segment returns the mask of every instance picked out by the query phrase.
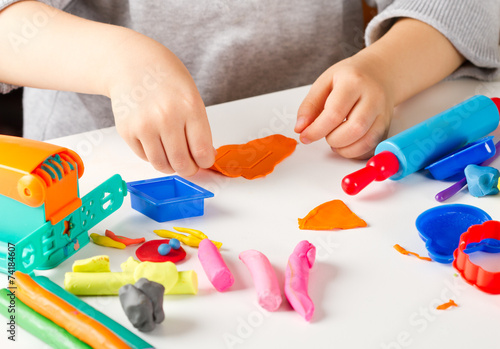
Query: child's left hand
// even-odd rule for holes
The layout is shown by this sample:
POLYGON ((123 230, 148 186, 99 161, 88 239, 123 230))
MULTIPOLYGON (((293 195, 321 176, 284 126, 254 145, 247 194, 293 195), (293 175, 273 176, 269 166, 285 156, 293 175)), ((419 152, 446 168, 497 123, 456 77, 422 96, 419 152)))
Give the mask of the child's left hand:
POLYGON ((343 157, 350 158, 366 158, 371 156, 375 148, 387 135, 391 120, 394 106, 393 87, 390 82, 389 71, 380 60, 362 51, 356 55, 334 65, 324 72, 314 83, 299 109, 295 128, 295 132, 300 133, 301 143, 308 144, 324 137, 333 150, 343 157))

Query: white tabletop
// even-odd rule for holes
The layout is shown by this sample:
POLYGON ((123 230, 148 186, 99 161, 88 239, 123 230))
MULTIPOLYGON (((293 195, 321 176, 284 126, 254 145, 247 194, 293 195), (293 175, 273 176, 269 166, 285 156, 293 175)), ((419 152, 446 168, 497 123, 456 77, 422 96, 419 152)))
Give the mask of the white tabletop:
MULTIPOLYGON (((81 298, 159 348, 305 348, 493 348, 499 346, 500 296, 486 294, 462 280, 451 265, 423 261, 397 253, 392 246, 397 244, 422 255, 427 255, 424 242, 419 237, 414 221, 421 212, 439 205, 433 196, 450 184, 432 180, 419 172, 400 180, 374 183, 356 196, 348 196, 340 189, 341 178, 365 165, 363 161, 347 160, 336 156, 323 140, 310 145, 298 144, 295 152, 276 167, 273 173, 259 179, 228 178, 206 169, 188 179, 215 194, 214 198, 205 200, 205 216, 163 223, 155 222, 131 208, 129 195, 119 210, 90 231, 101 234, 108 228, 119 235, 156 239, 153 229, 170 229, 177 226, 199 229, 212 239, 223 242, 222 255, 235 277, 235 283, 227 292, 219 293, 210 284, 196 256, 197 249, 186 247, 188 257, 177 265, 179 270, 196 270, 199 281, 199 293, 195 296, 166 296, 164 302, 166 320, 151 333, 140 333, 129 323, 116 296, 81 298), (298 242, 305 239, 317 246, 317 260, 310 273, 309 292, 317 310, 309 324, 284 301, 278 311, 269 314, 258 306, 250 273, 238 257, 240 251, 257 249, 269 258, 283 287, 284 271, 289 256, 298 242), (342 199, 351 210, 367 222, 368 227, 348 230, 320 231, 299 230, 297 221, 318 205, 334 199, 342 199), (441 312, 434 308, 452 298, 460 306, 441 312)), ((215 146, 244 143, 276 132, 298 140, 293 130, 297 108, 308 90, 307 86, 207 108, 215 146)), ((164 176, 133 154, 113 127, 54 140, 52 142, 75 150, 84 160, 85 172, 80 181, 80 196, 84 195, 116 172, 127 182, 164 176)), ((500 82, 485 83, 466 79, 452 82, 443 82, 419 94, 396 109, 391 134, 403 130, 476 94, 500 97, 500 82)), ((135 253, 135 246, 120 251, 91 244, 52 270, 36 273, 48 276, 61 286, 74 260, 104 254, 109 255, 112 271, 120 271, 120 264, 135 253)), ((475 198, 464 190, 446 202, 474 205, 486 211, 494 219, 500 219, 498 196, 475 198)), ((11 348, 45 347, 37 339, 18 328, 18 343, 11 348)), ((500 266, 500 255, 496 253, 489 262, 500 266)), ((6 333, 2 331, 1 342, 6 344, 6 333)), ((491 164, 500 168, 500 159, 491 164)))

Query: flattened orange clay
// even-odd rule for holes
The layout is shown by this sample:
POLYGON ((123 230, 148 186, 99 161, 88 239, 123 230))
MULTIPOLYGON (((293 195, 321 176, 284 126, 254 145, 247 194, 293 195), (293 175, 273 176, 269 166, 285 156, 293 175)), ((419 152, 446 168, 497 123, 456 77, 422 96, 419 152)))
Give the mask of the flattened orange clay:
POLYGON ((456 307, 458 307, 454 300, 450 299, 449 301, 436 307, 437 310, 445 310, 453 306, 456 307))
POLYGON ((219 172, 228 177, 237 177, 241 176, 247 179, 253 179, 265 176, 272 172, 277 164, 293 153, 297 144, 296 140, 277 134, 262 138, 253 140, 245 144, 237 145, 226 145, 218 148, 215 162, 211 169, 219 172))
POLYGON ((307 216, 302 219, 298 218, 299 228, 305 230, 321 230, 344 229, 350 229, 358 227, 366 227, 367 225, 365 221, 360 218, 347 207, 343 201, 339 200, 333 200, 322 204, 315 208, 307 214, 307 216))
POLYGON ((402 254, 407 255, 412 255, 422 260, 431 261, 432 261, 432 259, 428 257, 423 257, 419 256, 419 254, 412 252, 409 251, 402 247, 398 244, 397 244, 393 246, 396 250, 402 254))

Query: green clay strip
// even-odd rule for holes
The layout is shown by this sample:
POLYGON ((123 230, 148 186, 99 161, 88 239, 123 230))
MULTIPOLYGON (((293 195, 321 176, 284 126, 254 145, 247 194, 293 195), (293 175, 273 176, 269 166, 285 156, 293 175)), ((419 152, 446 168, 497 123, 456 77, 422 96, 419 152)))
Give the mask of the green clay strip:
POLYGON ((72 335, 64 329, 35 311, 16 298, 15 301, 15 307, 10 309, 15 309, 15 313, 9 313, 8 310, 11 300, 10 292, 6 289, 0 289, 0 313, 9 320, 11 315, 15 315, 15 319, 16 325, 18 325, 33 335, 54 348, 85 349, 91 349, 91 347, 72 335))

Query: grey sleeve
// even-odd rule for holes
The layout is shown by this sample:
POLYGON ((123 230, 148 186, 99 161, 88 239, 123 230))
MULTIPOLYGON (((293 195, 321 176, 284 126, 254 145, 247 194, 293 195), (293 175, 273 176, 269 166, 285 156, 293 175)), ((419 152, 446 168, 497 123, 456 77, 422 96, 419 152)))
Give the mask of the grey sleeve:
POLYGON ((500 70, 500 54, 499 50, 500 32, 500 1, 494 0, 368 0, 371 5, 377 4, 379 14, 368 24, 365 34, 365 42, 369 45, 384 35, 398 18, 405 17, 413 18, 429 24, 441 32, 467 60, 464 64, 452 74, 451 78, 467 76, 483 80, 490 80, 498 77, 500 70))
MULTIPOLYGON (((71 1, 72 0, 42 0, 41 2, 45 3, 53 7, 57 8, 62 9, 68 5, 71 1)), ((7 93, 19 87, 19 86, 12 85, 0 82, 0 93, 3 94, 7 93)), ((8 6, 20 1, 22 0, 0 0, 0 11, 7 7, 8 6)))

